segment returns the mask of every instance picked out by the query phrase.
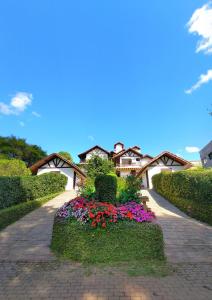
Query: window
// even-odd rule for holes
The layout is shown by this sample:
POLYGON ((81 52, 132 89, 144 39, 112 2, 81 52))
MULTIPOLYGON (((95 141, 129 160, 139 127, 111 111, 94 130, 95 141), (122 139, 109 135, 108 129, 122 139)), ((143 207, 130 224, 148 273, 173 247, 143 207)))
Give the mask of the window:
POLYGON ((140 161, 140 158, 136 158, 136 161, 140 161))
POLYGON ((212 153, 211 151, 208 155, 209 159, 212 160, 212 153))

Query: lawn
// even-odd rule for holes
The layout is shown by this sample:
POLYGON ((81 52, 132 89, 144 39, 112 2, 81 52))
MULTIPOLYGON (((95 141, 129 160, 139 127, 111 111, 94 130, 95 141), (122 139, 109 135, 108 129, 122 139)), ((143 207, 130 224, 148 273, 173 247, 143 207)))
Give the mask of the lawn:
POLYGON ((48 201, 60 194, 61 192, 57 193, 54 193, 38 199, 25 202, 3 209, 0 210, 0 230, 4 229, 7 226, 13 223, 21 218, 28 213, 41 206, 48 201))
POLYGON ((73 261, 91 265, 102 264, 109 266, 115 266, 121 263, 122 267, 127 270, 130 275, 149 274, 163 272, 166 265, 164 253, 163 237, 161 229, 158 225, 150 223, 138 223, 125 221, 110 225, 110 226, 105 229, 99 228, 93 229, 88 226, 82 225, 78 222, 72 219, 61 222, 56 221, 54 225, 51 248, 59 258, 72 260, 73 261))

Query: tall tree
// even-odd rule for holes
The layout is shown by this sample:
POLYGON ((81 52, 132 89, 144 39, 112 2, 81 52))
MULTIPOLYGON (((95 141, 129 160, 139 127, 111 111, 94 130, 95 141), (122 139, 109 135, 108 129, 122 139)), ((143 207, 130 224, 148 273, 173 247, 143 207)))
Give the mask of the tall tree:
POLYGON ((28 144, 25 139, 19 138, 14 137, 16 136, 5 137, 1 137, 0 135, 0 158, 12 159, 16 158, 21 160, 25 162, 27 166, 30 166, 47 155, 45 151, 41 149, 41 147, 34 145, 28 144))
POLYGON ((113 162, 109 160, 103 159, 97 155, 93 155, 86 166, 85 166, 87 173, 88 177, 93 178, 94 178, 98 175, 105 175, 111 172, 114 172, 114 166, 113 162))
POLYGON ((61 151, 57 153, 66 159, 72 162, 73 162, 73 159, 70 153, 65 151, 61 151))

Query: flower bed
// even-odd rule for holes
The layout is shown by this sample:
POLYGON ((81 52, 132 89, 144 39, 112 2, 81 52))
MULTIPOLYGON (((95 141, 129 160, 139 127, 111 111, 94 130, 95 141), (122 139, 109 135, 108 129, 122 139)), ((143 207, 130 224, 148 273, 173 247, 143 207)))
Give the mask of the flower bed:
POLYGON ((105 228, 108 224, 112 223, 116 223, 125 220, 130 220, 136 222, 150 222, 155 217, 154 213, 145 211, 143 208, 142 204, 139 204, 133 201, 126 203, 126 204, 114 206, 114 205, 106 202, 90 201, 82 197, 78 197, 64 204, 58 211, 56 217, 64 219, 69 219, 73 218, 83 224, 90 224, 90 226, 94 228, 99 227, 105 228))

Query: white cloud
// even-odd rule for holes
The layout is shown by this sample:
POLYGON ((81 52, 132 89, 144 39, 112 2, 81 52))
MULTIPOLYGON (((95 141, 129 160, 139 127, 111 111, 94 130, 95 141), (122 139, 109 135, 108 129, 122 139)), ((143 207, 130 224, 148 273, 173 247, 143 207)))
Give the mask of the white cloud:
POLYGON ((23 112, 32 102, 32 94, 31 94, 24 92, 19 92, 14 96, 13 96, 10 102, 10 104, 5 104, 7 103, 0 102, 0 113, 6 115, 10 115, 14 114, 17 115, 23 112))
POLYGON ((25 123, 21 121, 19 123, 21 127, 24 127, 25 125, 25 123))
POLYGON ((42 116, 40 114, 35 111, 32 111, 32 115, 34 115, 36 117, 40 118, 42 116))
POLYGON ((212 69, 209 69, 206 74, 201 74, 198 81, 189 89, 185 91, 186 94, 190 94, 194 91, 202 86, 202 85, 207 83, 212 80, 212 69))
POLYGON ((201 51, 202 51, 207 54, 212 54, 212 1, 211 1, 200 8, 199 8, 195 10, 191 18, 187 24, 189 32, 200 36, 200 40, 198 41, 196 51, 197 53, 201 51))
POLYGON ((10 106, 2 102, 0 102, 0 113, 5 115, 9 115, 14 114, 14 113, 10 106))
POLYGON ((27 106, 31 104, 32 102, 32 94, 27 93, 23 92, 18 92, 11 100, 11 105, 17 112, 21 112, 25 110, 27 106))
POLYGON ((188 153, 196 153, 200 151, 201 150, 197 147, 193 146, 186 146, 185 149, 188 153))
POLYGON ((94 141, 96 139, 91 135, 89 135, 88 138, 90 141, 94 141))

